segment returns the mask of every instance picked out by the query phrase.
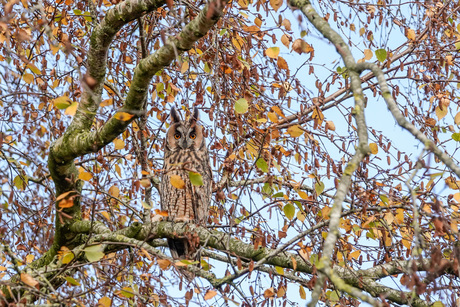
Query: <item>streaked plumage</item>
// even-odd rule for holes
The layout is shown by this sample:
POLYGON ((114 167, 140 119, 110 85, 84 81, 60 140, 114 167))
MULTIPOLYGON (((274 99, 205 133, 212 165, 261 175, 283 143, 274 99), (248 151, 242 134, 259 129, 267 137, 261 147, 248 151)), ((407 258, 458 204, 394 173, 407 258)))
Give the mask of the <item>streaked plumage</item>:
MULTIPOLYGON (((165 151, 163 173, 160 188, 161 208, 168 213, 168 220, 184 222, 191 222, 200 225, 205 225, 207 220, 208 210, 211 201, 212 187, 212 175, 209 160, 209 156, 205 140, 203 136, 203 127, 197 123, 199 115, 197 108, 194 108, 193 113, 188 121, 181 121, 174 108, 171 108, 171 115, 172 123, 166 135, 165 144, 165 151), (203 186, 196 186, 191 183, 189 176, 190 171, 198 173, 202 176, 203 182, 203 186), (175 175, 179 175, 185 184, 184 188, 180 189, 173 186, 171 182, 171 177, 175 175)), ((168 239, 168 243, 173 257, 191 259, 195 256, 196 248, 187 238, 182 238, 178 239, 168 239)))

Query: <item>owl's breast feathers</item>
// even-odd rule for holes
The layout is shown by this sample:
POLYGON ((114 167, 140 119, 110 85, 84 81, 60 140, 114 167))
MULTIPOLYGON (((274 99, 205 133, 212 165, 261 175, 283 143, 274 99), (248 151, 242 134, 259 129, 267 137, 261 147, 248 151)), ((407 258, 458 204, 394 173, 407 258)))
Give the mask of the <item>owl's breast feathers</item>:
POLYGON ((208 212, 208 208, 210 204, 212 191, 211 185, 212 181, 212 175, 209 163, 209 156, 200 152, 188 150, 166 152, 165 156, 164 167, 160 190, 162 210, 167 211, 169 219, 175 221, 188 221, 200 224, 206 222, 208 212), (191 183, 189 176, 189 172, 197 172, 202 176, 203 182, 203 186, 196 186, 191 183), (170 181, 173 175, 180 176, 185 185, 181 190, 173 186, 170 181))

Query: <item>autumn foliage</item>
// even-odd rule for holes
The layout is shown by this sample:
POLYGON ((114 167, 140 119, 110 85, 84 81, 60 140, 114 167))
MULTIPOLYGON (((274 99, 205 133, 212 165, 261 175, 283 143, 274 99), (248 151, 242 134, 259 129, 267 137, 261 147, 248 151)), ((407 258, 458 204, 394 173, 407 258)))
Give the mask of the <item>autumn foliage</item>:
MULTIPOLYGON (((0 307, 9 303, 117 306, 201 305, 270 306, 300 305, 357 306, 364 301, 372 305, 455 306, 459 304, 460 133, 459 74, 460 27, 457 2, 411 2, 379 1, 375 4, 333 0, 311 3, 305 0, 235 1, 162 1, 144 0, 56 1, 2 0, 0 16, 0 307), (199 107, 211 158, 214 185, 208 225, 171 223, 160 209, 158 189, 162 166, 163 141, 172 105, 188 116, 193 106, 199 107), (201 261, 171 259, 165 238, 185 237, 202 246, 201 261)), ((171 185, 180 189, 185 184, 181 178, 172 178, 171 185)), ((191 173, 198 186, 201 176, 191 173)))

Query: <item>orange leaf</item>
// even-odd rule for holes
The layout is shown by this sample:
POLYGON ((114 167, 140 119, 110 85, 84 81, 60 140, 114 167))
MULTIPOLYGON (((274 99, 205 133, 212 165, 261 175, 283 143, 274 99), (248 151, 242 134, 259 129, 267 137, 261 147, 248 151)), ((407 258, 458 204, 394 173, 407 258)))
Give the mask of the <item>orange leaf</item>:
POLYGON ((114 118, 120 121, 128 121, 134 117, 134 114, 132 114, 125 112, 117 112, 114 116, 114 118))
POLYGON ((171 262, 169 260, 165 259, 157 259, 157 262, 160 268, 160 269, 165 270, 169 268, 171 264, 171 262))
POLYGON ((278 68, 288 70, 289 68, 287 63, 285 59, 280 56, 279 56, 277 60, 277 64, 278 68))
POLYGON ((270 0, 270 4, 275 11, 275 12, 282 6, 283 2, 282 0, 270 0))
POLYGON ((263 295, 264 295, 265 298, 273 297, 275 293, 274 292, 274 288, 272 287, 270 288, 269 288, 265 290, 263 295))
POLYGON ((205 300, 209 300, 210 299, 217 295, 217 292, 213 290, 208 290, 205 295, 204 298, 205 300))
POLYGON ((31 287, 39 288, 39 282, 32 277, 32 276, 27 273, 21 273, 20 277, 22 282, 31 287))

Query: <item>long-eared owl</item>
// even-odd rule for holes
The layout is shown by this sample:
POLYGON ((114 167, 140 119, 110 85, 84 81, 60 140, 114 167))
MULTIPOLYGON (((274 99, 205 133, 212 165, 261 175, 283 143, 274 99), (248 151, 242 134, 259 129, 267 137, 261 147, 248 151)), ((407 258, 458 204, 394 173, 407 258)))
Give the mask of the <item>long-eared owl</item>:
MULTIPOLYGON (((168 220, 172 221, 191 222, 201 226, 206 224, 212 191, 212 175, 209 156, 203 132, 203 127, 197 123, 199 118, 199 112, 195 106, 189 120, 185 121, 181 121, 175 109, 171 109, 170 116, 172 120, 172 124, 167 132, 165 140, 165 150, 163 171, 160 186, 161 209, 168 213, 168 220), (200 173, 203 183, 202 185, 192 184, 190 177, 190 173, 200 173), (172 184, 171 179, 175 180, 176 184, 172 184)), ((182 258, 191 259, 194 255, 196 249, 187 238, 179 238, 177 239, 168 239, 168 243, 172 256, 176 259, 182 258)))

